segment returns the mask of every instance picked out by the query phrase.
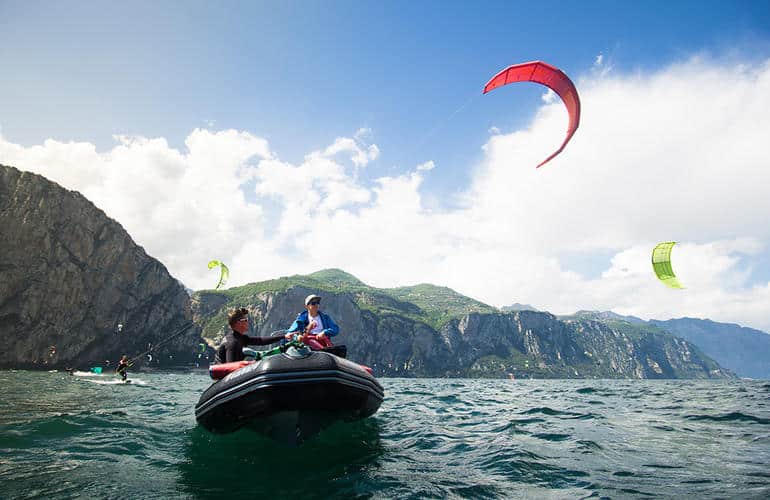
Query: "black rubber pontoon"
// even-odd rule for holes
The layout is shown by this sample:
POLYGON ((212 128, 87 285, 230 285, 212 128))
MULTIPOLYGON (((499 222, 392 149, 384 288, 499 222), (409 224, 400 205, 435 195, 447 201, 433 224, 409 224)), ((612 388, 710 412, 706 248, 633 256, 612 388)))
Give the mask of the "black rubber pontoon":
POLYGON ((215 433, 228 433, 245 426, 283 442, 299 443, 336 421, 354 421, 375 414, 382 402, 385 394, 380 383, 360 365, 326 352, 291 347, 284 353, 270 356, 235 371, 210 386, 202 395, 195 409, 198 424, 215 433))

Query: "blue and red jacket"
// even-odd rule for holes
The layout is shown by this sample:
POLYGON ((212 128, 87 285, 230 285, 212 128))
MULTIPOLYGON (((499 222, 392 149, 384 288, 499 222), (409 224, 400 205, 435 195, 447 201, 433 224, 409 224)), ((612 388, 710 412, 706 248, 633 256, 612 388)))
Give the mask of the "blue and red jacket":
MULTIPOLYGON (((319 315, 324 328, 323 333, 329 337, 336 336, 339 332, 339 326, 334 322, 330 316, 319 310, 319 315)), ((296 319, 287 331, 287 333, 298 332, 303 332, 309 323, 308 318, 308 311, 306 310, 298 314, 296 319)))

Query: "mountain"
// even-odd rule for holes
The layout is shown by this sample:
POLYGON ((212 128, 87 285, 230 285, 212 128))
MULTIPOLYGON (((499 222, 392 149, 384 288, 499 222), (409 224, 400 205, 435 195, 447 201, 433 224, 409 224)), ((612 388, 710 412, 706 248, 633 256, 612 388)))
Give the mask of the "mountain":
POLYGON ((233 307, 246 307, 251 311, 250 335, 265 335, 288 327, 303 307, 305 295, 316 293, 322 296, 322 310, 330 314, 341 327, 341 334, 334 338, 335 343, 347 345, 350 358, 372 367, 378 376, 458 377, 505 377, 514 373, 517 377, 686 378, 720 378, 733 376, 691 344, 651 325, 640 325, 618 320, 599 320, 578 316, 561 319, 547 312, 525 311, 502 313, 495 308, 464 296, 448 288, 426 284, 390 289, 370 287, 344 271, 332 269, 306 275, 295 275, 224 290, 197 291, 192 298, 193 317, 210 343, 218 343, 225 332, 227 309, 233 307))
POLYGON ((636 324, 642 324, 646 322, 640 318, 633 316, 626 316, 615 313, 611 311, 592 311, 582 310, 575 313, 574 316, 583 318, 594 319, 598 321, 603 321, 607 320, 614 321, 624 321, 636 324))
MULTIPOLYGON (((147 255, 117 222, 111 219, 80 194, 66 189, 38 175, 0 165, 0 320, 0 368, 87 367, 109 360, 116 362, 121 354, 133 356, 147 350, 149 344, 157 345, 192 321, 190 298, 182 285, 170 275, 164 265, 147 255)), ((185 332, 162 346, 154 355, 154 365, 178 364, 192 360, 192 348, 200 343, 199 329, 194 325, 185 332)))
POLYGON ((733 371, 738 375, 744 377, 763 379, 770 379, 770 335, 762 331, 744 327, 734 324, 720 323, 705 319, 681 318, 664 321, 651 319, 650 323, 659 327, 698 346, 706 354, 719 362, 719 364, 733 371))
POLYGON ((623 316, 610 311, 578 311, 575 315, 562 317, 567 318, 579 317, 604 322, 626 321, 638 325, 651 325, 696 345, 702 352, 716 361, 723 367, 742 377, 762 379, 770 379, 770 335, 765 332, 728 323, 721 323, 706 319, 685 318, 665 320, 653 320, 646 321, 633 316, 623 316))
POLYGON ((515 303, 508 306, 504 306, 500 309, 504 312, 529 311, 539 311, 536 308, 528 304, 515 303))

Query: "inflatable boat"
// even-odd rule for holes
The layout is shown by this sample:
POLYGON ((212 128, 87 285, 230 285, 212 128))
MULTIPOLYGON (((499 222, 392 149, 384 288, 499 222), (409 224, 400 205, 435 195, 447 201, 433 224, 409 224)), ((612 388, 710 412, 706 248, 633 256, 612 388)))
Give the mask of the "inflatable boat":
POLYGON ((369 368, 352 362, 330 352, 313 351, 304 345, 276 349, 277 353, 265 356, 258 360, 212 365, 210 372, 213 379, 222 377, 205 390, 195 408, 196 419, 201 426, 214 433, 228 433, 245 426, 287 444, 298 444, 336 421, 353 421, 371 416, 379 409, 384 397, 383 388, 373 376, 369 368))

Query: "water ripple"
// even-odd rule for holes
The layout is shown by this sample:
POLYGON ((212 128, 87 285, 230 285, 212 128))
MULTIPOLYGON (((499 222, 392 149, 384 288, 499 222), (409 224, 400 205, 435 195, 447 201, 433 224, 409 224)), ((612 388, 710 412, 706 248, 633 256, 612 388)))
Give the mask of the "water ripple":
POLYGON ((141 374, 146 386, 139 389, 119 384, 105 385, 81 382, 62 373, 0 372, 1 399, 9 410, 0 412, 0 498, 110 498, 128 495, 133 498, 218 498, 229 496, 284 498, 512 498, 735 497, 770 498, 770 443, 767 381, 636 381, 524 380, 520 381, 385 379, 386 399, 377 415, 361 422, 336 425, 298 449, 286 449, 247 430, 224 436, 212 435, 196 426, 192 408, 209 381, 203 371, 189 374, 171 373, 141 374))
POLYGON ((763 418, 740 412, 731 412, 731 413, 720 415, 689 415, 684 417, 690 420, 699 421, 730 422, 739 422, 739 421, 756 423, 764 425, 770 425, 770 418, 763 418))

